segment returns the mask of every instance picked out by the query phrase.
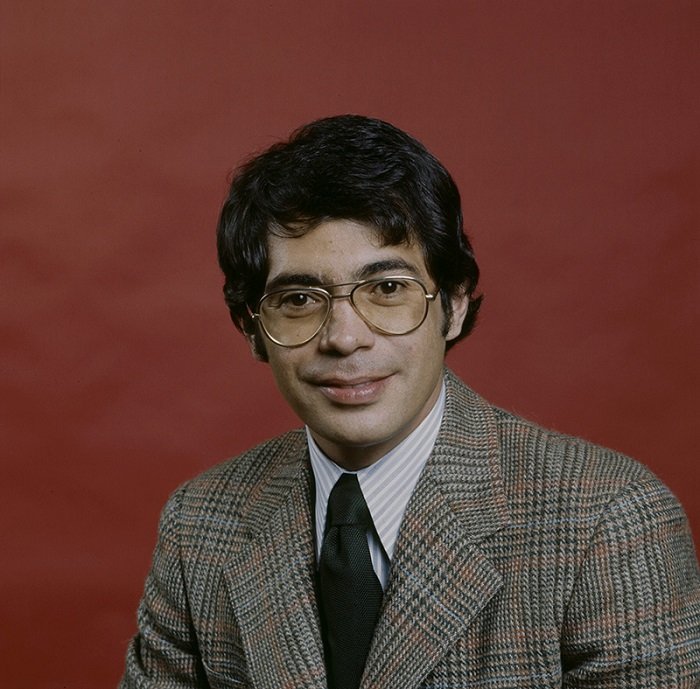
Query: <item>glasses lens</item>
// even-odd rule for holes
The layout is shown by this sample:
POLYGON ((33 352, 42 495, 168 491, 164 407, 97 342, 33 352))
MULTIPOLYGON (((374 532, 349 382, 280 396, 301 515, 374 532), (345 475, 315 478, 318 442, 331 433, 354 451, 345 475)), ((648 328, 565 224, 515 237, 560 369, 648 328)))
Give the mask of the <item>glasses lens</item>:
POLYGON ((272 340, 286 346, 294 346, 305 342, 313 337, 324 321, 329 308, 329 298, 324 292, 311 289, 294 289, 274 292, 267 295, 259 305, 260 319, 263 327, 272 340))
POLYGON ((367 322, 385 333, 399 335, 408 333, 421 325, 427 312, 428 304, 423 286, 417 281, 406 278, 382 278, 359 285, 353 292, 352 299, 355 307, 367 322))

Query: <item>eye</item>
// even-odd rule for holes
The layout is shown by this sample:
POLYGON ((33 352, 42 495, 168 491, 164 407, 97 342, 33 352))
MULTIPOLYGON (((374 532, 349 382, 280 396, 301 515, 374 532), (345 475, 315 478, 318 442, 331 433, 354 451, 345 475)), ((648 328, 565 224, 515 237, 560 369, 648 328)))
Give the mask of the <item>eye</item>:
POLYGON ((393 280, 386 280, 379 282, 376 286, 380 293, 384 295, 389 295, 394 294, 401 289, 402 285, 399 281, 393 280))
POLYGON ((279 314, 286 317, 296 317, 305 316, 318 311, 324 304, 324 300, 322 295, 310 290, 297 289, 279 292, 271 302, 270 306, 278 310, 279 314))
POLYGON ((384 300, 391 300, 401 297, 408 287, 405 281, 394 278, 388 278, 390 279, 379 280, 372 284, 372 295, 375 299, 384 300))
POLYGON ((306 292, 288 292, 281 294, 280 305, 288 307, 301 308, 311 303, 311 296, 306 292))

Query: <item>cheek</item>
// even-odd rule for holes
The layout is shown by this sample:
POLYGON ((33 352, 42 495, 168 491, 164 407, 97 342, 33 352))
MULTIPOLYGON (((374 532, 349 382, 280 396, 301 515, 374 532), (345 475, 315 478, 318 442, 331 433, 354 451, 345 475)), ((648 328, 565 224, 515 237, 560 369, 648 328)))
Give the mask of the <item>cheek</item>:
POLYGON ((441 304, 437 304, 438 308, 432 313, 426 323, 422 327, 426 328, 423 346, 427 355, 433 355, 437 356, 438 351, 444 353, 446 343, 445 339, 450 328, 450 320, 443 309, 441 308, 441 304))
POLYGON ((291 351, 278 352, 278 346, 274 345, 268 351, 268 361, 278 388, 290 405, 296 408, 302 395, 301 388, 302 385, 297 372, 298 368, 298 364, 291 355, 291 351))

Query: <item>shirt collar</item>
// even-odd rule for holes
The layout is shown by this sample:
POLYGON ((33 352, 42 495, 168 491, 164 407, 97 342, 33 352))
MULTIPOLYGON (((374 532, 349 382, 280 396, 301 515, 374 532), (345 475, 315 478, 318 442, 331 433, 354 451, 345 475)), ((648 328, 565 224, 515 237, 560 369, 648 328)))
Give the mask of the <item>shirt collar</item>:
MULTIPOLYGON (((387 557, 391 560, 403 515, 421 472, 431 453, 441 424, 445 402, 445 387, 443 382, 438 399, 430 412, 413 432, 375 463, 356 472, 357 477, 374 523, 375 528, 387 557)), ((317 552, 319 558, 323 538, 328 498, 333 487, 344 470, 327 457, 318 446, 311 435, 310 430, 306 427, 308 446, 316 486, 315 517, 317 552)))

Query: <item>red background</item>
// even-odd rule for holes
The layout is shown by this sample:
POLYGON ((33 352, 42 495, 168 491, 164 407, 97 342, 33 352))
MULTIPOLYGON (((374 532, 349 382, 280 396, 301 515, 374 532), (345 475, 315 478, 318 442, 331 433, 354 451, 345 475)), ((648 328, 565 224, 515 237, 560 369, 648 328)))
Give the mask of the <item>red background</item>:
POLYGON ((111 687, 119 677, 153 543, 159 509, 174 486, 216 462, 297 423, 281 401, 265 366, 254 362, 226 317, 214 248, 214 228, 229 171, 244 155, 265 147, 305 121, 329 114, 357 112, 386 118, 421 138, 451 170, 463 192, 465 215, 483 272, 484 314, 476 333, 450 355, 451 366, 488 399, 539 422, 625 451, 649 465, 681 498, 699 534, 697 442, 698 410, 698 53, 698 2, 341 1, 265 2, 104 1, 2 2, 2 218, 0 287, 2 315, 0 637, 4 686, 22 688, 111 687))

